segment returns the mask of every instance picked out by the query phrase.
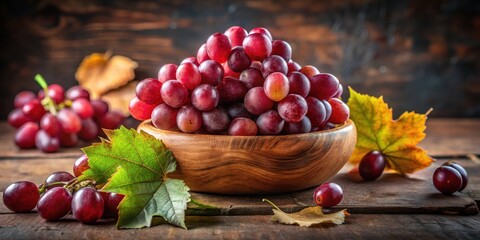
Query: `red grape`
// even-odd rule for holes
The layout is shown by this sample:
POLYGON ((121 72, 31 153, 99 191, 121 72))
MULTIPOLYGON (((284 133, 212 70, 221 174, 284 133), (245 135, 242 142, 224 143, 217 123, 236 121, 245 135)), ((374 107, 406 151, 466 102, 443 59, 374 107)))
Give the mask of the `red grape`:
POLYGON ((327 119, 327 115, 326 111, 325 106, 321 101, 316 98, 312 97, 308 97, 306 98, 308 109, 306 116, 310 119, 312 126, 312 128, 321 126, 325 123, 327 119))
POLYGON ((321 73, 319 71, 316 67, 309 65, 307 65, 302 67, 300 68, 302 69, 298 70, 310 79, 314 76, 321 73))
POLYGON ((223 63, 227 61, 232 46, 229 39, 226 35, 217 32, 213 34, 207 39, 206 46, 207 51, 208 55, 211 59, 216 61, 220 63, 223 63))
POLYGON ((108 103, 102 100, 98 99, 96 100, 92 100, 90 103, 92 106, 94 110, 94 114, 95 118, 99 118, 106 114, 108 112, 109 108, 108 103))
POLYGON ((176 75, 177 80, 186 88, 190 90, 191 90, 200 85, 201 81, 201 76, 197 66, 194 64, 190 62, 181 63, 177 70, 176 75))
POLYGON ((200 64, 199 68, 198 68, 201 75, 201 82, 206 84, 210 84, 216 86, 222 82, 224 75, 224 70, 222 65, 215 61, 211 60, 206 60, 200 64))
POLYGON ((443 194, 448 195, 453 193, 457 191, 461 188, 462 184, 462 176, 457 170, 450 166, 442 166, 438 168, 434 171, 433 178, 433 183, 436 189, 442 193, 443 194))
POLYGON ((281 57, 287 62, 288 62, 291 60, 292 52, 291 46, 285 41, 279 40, 273 40, 272 43, 272 55, 277 55, 281 57))
POLYGON ((86 187, 81 189, 75 193, 71 202, 71 207, 73 215, 76 219, 83 223, 91 223, 95 222, 102 217, 104 210, 104 201, 102 197, 98 191, 90 187, 86 187))
POLYGON ((53 84, 48 86, 48 94, 51 99, 57 104, 59 104, 64 101, 65 98, 64 91, 63 87, 57 84, 53 84))
POLYGON ((133 117, 138 120, 145 120, 150 119, 151 114, 156 105, 152 104, 148 104, 140 100, 136 97, 135 97, 131 99, 129 106, 129 110, 132 116, 133 117))
POLYGON ((170 107, 177 108, 181 107, 185 102, 186 101, 188 96, 188 92, 187 90, 179 81, 175 80, 171 80, 164 83, 161 88, 161 94, 162 98, 166 104, 170 106, 170 107))
POLYGON ((219 133, 227 129, 229 125, 230 121, 230 118, 228 114, 223 108, 218 108, 218 107, 208 112, 202 112, 202 117, 203 125, 205 128, 205 130, 211 133, 219 133))
POLYGON ((79 177, 85 171, 90 168, 89 164, 88 163, 88 158, 85 154, 81 156, 74 162, 73 168, 73 172, 75 177, 79 177))
POLYGON ((42 118, 40 122, 40 127, 52 137, 58 137, 60 133, 61 129, 61 127, 57 117, 50 113, 46 113, 42 118))
POLYGON ((231 70, 232 70, 239 73, 246 69, 250 67, 251 63, 250 59, 247 55, 245 51, 242 46, 237 46, 232 49, 229 55, 227 63, 231 70))
POLYGON ((252 61, 250 68, 252 68, 256 69, 260 71, 262 70, 262 62, 258 61, 252 61))
MULTIPOLYGON (((199 62, 197 61, 196 57, 191 56, 193 57, 188 57, 182 60, 180 64, 180 65, 184 63, 191 63, 198 67, 199 66, 199 62)), ((178 69, 177 70, 178 72, 178 69)))
POLYGON ((16 108, 20 108, 34 99, 37 99, 37 97, 33 92, 29 91, 21 91, 23 92, 19 92, 15 97, 14 102, 14 107, 16 108))
POLYGON ((65 94, 66 99, 74 101, 72 100, 75 100, 81 98, 83 98, 87 100, 90 100, 90 93, 85 89, 80 86, 74 86, 67 90, 67 92, 65 94))
POLYGON ((40 101, 41 100, 35 99, 34 99, 29 102, 23 105, 22 110, 24 114, 31 118, 35 121, 39 121, 41 118, 46 112, 43 106, 40 101))
POLYGON ((158 73, 158 79, 160 82, 164 83, 169 80, 176 80, 176 74, 177 68, 178 68, 176 64, 164 64, 160 69, 158 73))
POLYGON ((69 213, 71 209, 71 205, 72 197, 71 193, 66 189, 62 187, 57 187, 47 191, 40 199, 37 205, 37 209, 40 216, 41 217, 49 221, 57 220, 63 217, 69 213))
POLYGON ((359 166, 359 173, 362 178, 366 181, 372 181, 380 177, 383 172, 385 168, 386 162, 384 157, 382 153, 378 151, 371 151, 365 155, 361 160, 359 166))
POLYGON ((242 46, 243 41, 248 34, 246 30, 244 28, 237 26, 233 26, 228 29, 224 33, 230 40, 232 47, 241 46, 242 46))
POLYGON ((332 97, 337 98, 339 98, 340 100, 342 93, 343 95, 343 87, 340 83, 339 86, 339 87, 336 94, 332 97))
POLYGON ((66 133, 76 133, 80 131, 81 129, 81 120, 75 112, 70 109, 64 108, 65 109, 61 109, 57 115, 57 117, 60 123, 62 131, 66 133))
POLYGON ((172 130, 176 128, 177 127, 176 122, 177 115, 179 110, 175 108, 173 108, 163 103, 159 105, 153 110, 151 117, 152 121, 152 124, 156 127, 160 129, 167 130, 172 130))
POLYGON ((297 94, 303 97, 307 97, 309 93, 311 88, 309 79, 303 74, 302 73, 297 71, 293 71, 288 74, 288 78, 290 86, 290 91, 288 91, 292 94, 297 94))
POLYGON ((53 137, 48 134, 45 130, 39 130, 35 137, 35 144, 36 148, 46 153, 50 153, 58 151, 60 147, 60 141, 58 137, 53 137))
POLYGON ((291 60, 290 61, 289 60, 287 64, 288 68, 288 73, 295 71, 300 71, 301 67, 299 64, 291 60))
POLYGON ((244 99, 244 104, 247 111, 254 115, 259 115, 271 109, 272 109, 274 102, 268 98, 263 87, 254 87, 248 91, 244 99))
POLYGON ((241 73, 239 80, 243 82, 246 86, 248 90, 249 89, 256 87, 262 87, 264 83, 264 79, 260 70, 254 68, 250 68, 245 70, 241 73))
POLYGON ((35 146, 35 137, 38 131, 39 131, 39 127, 37 123, 33 122, 27 122, 18 129, 15 135, 15 144, 19 147, 23 149, 34 148, 35 146))
POLYGON ((339 83, 338 79, 334 76, 330 74, 326 73, 320 73, 310 78, 311 88, 311 90, 310 95, 322 100, 327 100, 333 97, 337 92, 339 87, 339 83))
POLYGON ((277 72, 275 72, 271 74, 265 79, 264 86, 265 94, 272 100, 277 102, 280 101, 288 95, 289 91, 289 82, 287 78, 284 74, 277 72))
POLYGON ((286 75, 288 71, 288 67, 287 64, 283 58, 279 56, 275 55, 272 55, 263 60, 262 65, 262 73, 264 78, 265 78, 271 74, 271 73, 278 72, 283 74, 286 75))
POLYGON ((163 102, 162 97, 161 99, 160 91, 162 84, 158 79, 151 78, 147 78, 139 82, 136 87, 135 92, 138 99, 148 104, 152 104, 157 105, 163 102))
POLYGON ((262 113, 258 118, 256 122, 258 129, 259 133, 265 135, 278 135, 282 130, 284 126, 285 122, 275 110, 269 110, 269 111, 262 113))
POLYGON ((210 111, 214 109, 217 105, 219 101, 219 94, 217 90, 212 85, 206 84, 202 84, 194 89, 191 95, 191 102, 194 107, 201 111, 210 111))
POLYGON ((224 77, 228 77, 239 78, 240 74, 239 72, 236 72, 229 68, 231 67, 228 66, 228 62, 224 62, 226 63, 222 63, 222 66, 224 70, 224 77))
POLYGON ((462 178, 462 184, 459 190, 457 191, 462 191, 467 186, 468 182, 468 176, 466 170, 460 165, 454 162, 450 161, 445 163, 444 162, 443 166, 449 166, 453 168, 459 172, 462 178))
POLYGON ((201 112, 197 110, 197 109, 190 105, 186 105, 181 108, 178 113, 176 121, 177 121, 177 126, 182 132, 189 133, 193 133, 200 129, 202 126, 202 116, 201 112))
POLYGON ((313 195, 315 203, 320 206, 323 207, 327 208, 332 207, 338 205, 341 201, 343 197, 343 191, 341 187, 337 184, 333 183, 324 183, 315 189, 315 190, 313 195))
POLYGON ((200 64, 207 60, 211 60, 209 56, 208 55, 206 48, 206 43, 203 43, 199 49, 198 48, 197 55, 197 62, 200 64))
POLYGON ((307 103, 305 99, 301 96, 296 94, 289 94, 289 95, 279 102, 277 107, 279 115, 286 121, 289 122, 298 122, 302 120, 306 114, 308 109, 307 103))
POLYGON ((271 34, 266 28, 260 27, 259 27, 252 29, 249 33, 249 35, 256 33, 264 34, 265 36, 269 38, 270 41, 274 40, 273 39, 271 34))
POLYGON ((61 132, 60 137, 60 143, 62 147, 74 147, 77 145, 78 141, 78 137, 76 133, 69 133, 61 132))
POLYGON ((35 208, 40 197, 39 191, 37 187, 34 183, 27 181, 18 181, 20 182, 15 182, 11 184, 4 190, 3 195, 3 202, 6 207, 11 210, 15 212, 28 212, 35 208))
POLYGON ((247 87, 242 82, 235 78, 231 77, 226 77, 221 84, 217 86, 217 89, 219 93, 220 97, 220 102, 225 103, 234 103, 239 102, 244 99, 244 97, 247 92, 247 87))
POLYGON ((297 122, 285 122, 284 131, 288 134, 292 134, 307 133, 311 131, 312 125, 311 127, 311 122, 308 117, 305 116, 301 121, 297 122))
POLYGON ((108 209, 115 219, 116 218, 118 217, 118 207, 121 201, 123 200, 124 196, 124 195, 116 193, 110 193, 109 196, 107 205, 108 209))
MULTIPOLYGON (((125 119, 125 116, 121 113, 117 111, 110 111, 99 119, 99 124, 101 128, 106 129, 115 129, 119 127, 125 119)), ((149 116, 147 119, 150 118, 149 116)), ((151 110, 149 111, 154 111, 152 110, 151 110)))
POLYGON ((28 122, 33 121, 33 119, 32 119, 23 113, 23 111, 19 108, 17 108, 13 110, 13 111, 9 113, 8 117, 8 121, 10 125, 16 128, 18 128, 22 126, 24 124, 28 122))
POLYGON ((320 100, 323 105, 324 105, 325 109, 325 122, 327 122, 330 117, 332 113, 332 107, 330 103, 328 101, 324 100, 320 100))
POLYGON ((67 172, 63 171, 58 171, 51 174, 46 178, 45 183, 48 185, 53 183, 62 182, 68 182, 75 178, 74 177, 74 176, 67 172))
POLYGON ((251 114, 247 111, 243 103, 236 103, 238 104, 234 104, 228 107, 228 113, 229 115, 232 119, 240 117, 247 118, 251 118, 251 114))
POLYGON ((95 111, 89 100, 82 98, 78 98, 72 102, 72 106, 71 107, 72 109, 80 118, 85 119, 92 118, 94 115, 95 111))
POLYGON ((230 124, 229 128, 228 129, 228 134, 232 136, 253 136, 257 135, 257 131, 258 131, 256 123, 252 120, 248 118, 240 117, 238 117, 233 120, 230 124))
POLYGON ((96 139, 99 133, 99 129, 97 125, 93 120, 89 118, 90 119, 83 119, 82 122, 82 127, 80 132, 78 132, 78 137, 83 140, 86 141, 90 141, 96 139))
POLYGON ((336 98, 332 98, 327 101, 331 105, 332 111, 331 115, 328 121, 335 124, 342 124, 346 121, 348 120, 350 113, 349 107, 342 101, 336 98))
POLYGON ((245 51, 250 58, 251 60, 262 61, 271 54, 272 50, 272 44, 271 39, 270 39, 264 34, 258 33, 255 33, 248 35, 244 40, 242 45, 245 50, 245 51))

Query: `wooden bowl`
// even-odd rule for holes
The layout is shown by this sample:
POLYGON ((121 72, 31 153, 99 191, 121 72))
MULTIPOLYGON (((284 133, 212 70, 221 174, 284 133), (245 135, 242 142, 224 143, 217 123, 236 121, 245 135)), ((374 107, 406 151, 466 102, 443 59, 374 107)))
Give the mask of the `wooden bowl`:
POLYGON ((290 192, 304 189, 319 185, 333 176, 345 165, 353 151, 356 143, 356 131, 354 123, 349 120, 344 125, 330 130, 312 133, 274 136, 230 136, 222 135, 190 134, 161 130, 154 127, 149 120, 139 124, 138 131, 142 130, 162 140, 167 147, 171 150, 177 161, 177 170, 172 177, 183 179, 192 191, 225 194, 265 194, 290 192))

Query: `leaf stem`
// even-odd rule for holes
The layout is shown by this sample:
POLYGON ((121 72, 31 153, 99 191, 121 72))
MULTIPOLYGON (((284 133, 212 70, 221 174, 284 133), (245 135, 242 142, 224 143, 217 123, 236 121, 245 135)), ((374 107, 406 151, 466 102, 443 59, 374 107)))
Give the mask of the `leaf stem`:
POLYGON ((278 210, 280 211, 282 210, 278 208, 274 203, 267 199, 262 199, 262 202, 267 202, 268 203, 278 210))

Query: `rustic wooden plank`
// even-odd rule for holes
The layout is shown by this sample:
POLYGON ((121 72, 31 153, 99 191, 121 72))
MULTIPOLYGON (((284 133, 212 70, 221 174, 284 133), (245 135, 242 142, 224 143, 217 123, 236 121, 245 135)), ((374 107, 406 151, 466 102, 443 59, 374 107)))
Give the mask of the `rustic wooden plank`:
POLYGON ((165 224, 158 225, 147 229, 116 230, 113 222, 102 222, 92 225, 83 225, 73 220, 71 214, 67 219, 57 222, 46 222, 35 214, 26 214, 8 215, 0 214, 0 235, 2 239, 150 239, 155 238, 178 239, 354 239, 478 239, 480 232, 480 216, 467 217, 463 216, 428 215, 375 215, 353 214, 348 217, 344 225, 334 225, 328 224, 307 228, 296 226, 283 225, 270 221, 270 216, 188 216, 186 220, 187 230, 165 224))

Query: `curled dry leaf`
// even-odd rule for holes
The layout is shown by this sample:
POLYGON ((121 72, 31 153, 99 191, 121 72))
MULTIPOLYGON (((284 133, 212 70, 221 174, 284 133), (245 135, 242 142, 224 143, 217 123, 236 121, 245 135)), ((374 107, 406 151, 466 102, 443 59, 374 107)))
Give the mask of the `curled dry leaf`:
POLYGON ((277 221, 283 224, 291 224, 289 225, 297 224, 303 227, 309 227, 313 225, 324 223, 333 223, 338 225, 344 223, 345 217, 349 215, 346 209, 334 213, 328 214, 324 214, 321 206, 308 207, 298 212, 292 213, 286 213, 281 210, 274 204, 267 199, 263 199, 263 201, 266 201, 274 207, 273 209, 274 215, 272 218, 273 221, 277 221))

